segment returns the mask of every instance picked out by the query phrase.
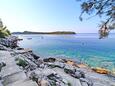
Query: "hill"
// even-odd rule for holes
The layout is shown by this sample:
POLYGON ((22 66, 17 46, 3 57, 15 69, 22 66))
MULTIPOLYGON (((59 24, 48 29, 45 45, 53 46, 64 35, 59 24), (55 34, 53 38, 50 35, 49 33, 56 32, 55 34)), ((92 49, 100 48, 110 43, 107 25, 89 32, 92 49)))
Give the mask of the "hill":
POLYGON ((77 34, 75 32, 69 31, 61 31, 49 32, 33 32, 29 31, 26 31, 22 32, 14 32, 11 34, 77 34))

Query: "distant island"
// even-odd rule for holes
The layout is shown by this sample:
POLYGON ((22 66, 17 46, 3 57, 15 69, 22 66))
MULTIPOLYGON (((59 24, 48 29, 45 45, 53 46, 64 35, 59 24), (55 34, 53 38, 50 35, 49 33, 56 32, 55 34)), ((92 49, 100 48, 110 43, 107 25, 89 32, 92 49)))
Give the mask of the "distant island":
POLYGON ((33 32, 29 31, 25 31, 23 32, 14 32, 11 34, 60 34, 58 35, 63 34, 77 34, 75 32, 69 31, 61 31, 49 32, 33 32))

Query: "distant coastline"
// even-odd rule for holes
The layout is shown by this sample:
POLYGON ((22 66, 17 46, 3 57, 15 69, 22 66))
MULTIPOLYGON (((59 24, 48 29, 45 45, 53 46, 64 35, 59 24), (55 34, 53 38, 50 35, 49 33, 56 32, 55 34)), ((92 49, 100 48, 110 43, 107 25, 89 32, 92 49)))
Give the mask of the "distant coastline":
POLYGON ((52 34, 56 35, 55 34, 57 35, 60 34, 58 35, 63 34, 77 34, 75 32, 71 31, 61 31, 49 32, 33 32, 29 31, 25 31, 23 32, 14 32, 11 34, 52 34))

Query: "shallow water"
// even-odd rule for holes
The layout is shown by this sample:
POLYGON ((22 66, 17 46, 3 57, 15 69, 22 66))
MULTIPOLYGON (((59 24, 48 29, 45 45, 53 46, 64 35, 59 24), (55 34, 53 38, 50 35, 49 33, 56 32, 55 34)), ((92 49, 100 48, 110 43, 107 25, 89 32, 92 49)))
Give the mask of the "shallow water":
POLYGON ((104 39, 98 39, 98 34, 79 34, 75 35, 17 35, 21 38, 23 38, 23 41, 19 42, 19 44, 21 47, 28 48, 32 48, 36 54, 40 55, 41 57, 52 56, 62 56, 75 59, 79 59, 84 62, 93 67, 103 67, 108 69, 113 70, 115 69, 115 34, 110 34, 110 36, 108 38, 104 39))

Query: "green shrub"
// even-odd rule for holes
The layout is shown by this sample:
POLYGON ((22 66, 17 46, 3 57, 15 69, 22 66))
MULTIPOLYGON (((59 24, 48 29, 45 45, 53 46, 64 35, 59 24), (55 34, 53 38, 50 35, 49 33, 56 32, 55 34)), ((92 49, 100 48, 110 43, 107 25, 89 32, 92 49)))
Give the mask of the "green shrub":
POLYGON ((18 59, 17 64, 18 66, 22 66, 24 68, 28 65, 26 61, 21 59, 18 59))
POLYGON ((0 25, 1 23, 0 28, 0 38, 3 38, 8 36, 11 35, 10 31, 7 29, 6 28, 8 27, 4 26, 3 25, 3 24, 1 20, 0 21, 0 25))
POLYGON ((72 86, 70 82, 68 82, 68 86, 72 86))

